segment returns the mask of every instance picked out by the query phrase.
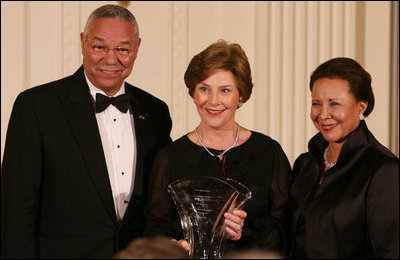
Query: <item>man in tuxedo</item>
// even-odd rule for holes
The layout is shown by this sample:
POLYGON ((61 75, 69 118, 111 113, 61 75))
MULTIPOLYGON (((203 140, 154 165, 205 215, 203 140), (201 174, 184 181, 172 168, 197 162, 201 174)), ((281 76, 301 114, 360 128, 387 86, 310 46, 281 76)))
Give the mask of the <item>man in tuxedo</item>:
POLYGON ((132 69, 141 41, 135 17, 125 8, 115 5, 105 5, 95 10, 89 17, 81 39, 83 65, 71 76, 24 91, 16 99, 9 123, 3 160, 1 179, 1 258, 110 258, 135 238, 143 235, 144 220, 143 213, 146 200, 147 175, 156 151, 171 140, 170 135, 172 124, 167 104, 142 90, 125 82, 132 69))

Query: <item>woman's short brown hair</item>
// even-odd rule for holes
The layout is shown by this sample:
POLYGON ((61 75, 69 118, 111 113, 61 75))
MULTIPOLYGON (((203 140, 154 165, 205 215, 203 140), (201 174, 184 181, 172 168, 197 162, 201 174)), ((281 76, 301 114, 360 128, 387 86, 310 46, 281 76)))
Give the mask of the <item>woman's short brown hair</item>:
POLYGON ((371 84, 371 77, 369 73, 356 61, 350 58, 344 57, 339 57, 328 60, 320 65, 315 69, 310 77, 310 81, 309 85, 311 92, 317 79, 326 78, 340 78, 345 80, 349 83, 350 91, 355 97, 357 101, 365 101, 369 103, 363 115, 366 117, 371 113, 374 107, 375 100, 371 84))
POLYGON ((207 78, 210 74, 219 69, 230 71, 235 77, 239 93, 241 98, 241 102, 246 102, 250 97, 253 86, 250 66, 246 54, 239 44, 233 43, 229 44, 224 40, 219 40, 212 44, 198 54, 193 57, 185 73, 184 77, 185 83, 189 91, 190 96, 193 97, 196 85, 207 78))

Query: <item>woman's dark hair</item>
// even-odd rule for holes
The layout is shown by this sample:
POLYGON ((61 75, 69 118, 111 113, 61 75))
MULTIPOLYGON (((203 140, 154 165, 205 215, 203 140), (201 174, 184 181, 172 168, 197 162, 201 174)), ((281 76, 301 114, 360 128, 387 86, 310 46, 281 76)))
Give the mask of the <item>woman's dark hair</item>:
POLYGON ((369 115, 373 110, 375 101, 373 91, 371 85, 371 77, 369 73, 363 69, 363 67, 353 59, 345 57, 338 57, 329 60, 323 63, 317 67, 311 75, 310 80, 310 90, 312 91, 314 84, 318 79, 325 78, 340 78, 345 80, 349 83, 350 91, 355 97, 357 101, 365 101, 369 103, 364 113, 365 117, 369 115))
POLYGON ((219 40, 209 46, 201 52, 193 57, 185 73, 184 78, 185 83, 189 91, 190 96, 193 97, 195 86, 206 78, 216 70, 221 69, 229 71, 234 75, 241 98, 241 102, 246 102, 250 97, 253 86, 250 66, 246 54, 239 44, 233 43, 229 44, 223 40, 219 40))

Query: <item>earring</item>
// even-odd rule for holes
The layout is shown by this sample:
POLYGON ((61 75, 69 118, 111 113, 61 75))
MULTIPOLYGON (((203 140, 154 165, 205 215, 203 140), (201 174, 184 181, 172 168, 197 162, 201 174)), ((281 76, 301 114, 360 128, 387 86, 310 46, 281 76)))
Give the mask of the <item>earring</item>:
POLYGON ((364 116, 361 112, 359 115, 360 122, 362 120, 364 120, 364 116))
POLYGON ((243 103, 244 102, 239 101, 237 107, 238 108, 242 107, 243 103))

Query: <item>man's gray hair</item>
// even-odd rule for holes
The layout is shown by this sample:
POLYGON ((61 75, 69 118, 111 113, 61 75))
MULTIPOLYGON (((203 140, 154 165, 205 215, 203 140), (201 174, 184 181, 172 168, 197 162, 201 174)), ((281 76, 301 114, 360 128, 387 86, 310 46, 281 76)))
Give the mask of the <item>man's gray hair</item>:
POLYGON ((83 34, 85 41, 93 23, 96 19, 103 18, 117 18, 123 20, 125 20, 129 22, 134 26, 136 34, 135 35, 137 43, 139 39, 139 28, 136 20, 133 14, 127 9, 123 7, 116 5, 104 5, 94 10, 89 16, 85 26, 83 34))

